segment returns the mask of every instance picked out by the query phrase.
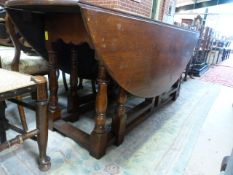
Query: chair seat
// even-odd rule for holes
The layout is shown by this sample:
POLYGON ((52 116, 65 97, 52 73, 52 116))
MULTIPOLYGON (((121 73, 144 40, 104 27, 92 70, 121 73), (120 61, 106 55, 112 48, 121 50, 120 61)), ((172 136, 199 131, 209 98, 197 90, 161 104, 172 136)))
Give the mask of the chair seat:
POLYGON ((11 91, 22 88, 33 85, 37 84, 32 80, 32 79, 30 75, 27 75, 12 71, 10 71, 3 69, 0 68, 0 94, 3 93, 10 91, 11 91))
MULTIPOLYGON (((48 63, 46 60, 39 56, 30 56, 21 51, 20 61, 19 66, 19 72, 27 74, 35 75, 36 74, 43 74, 46 72, 48 72, 48 63)), ((12 47, 7 47, 1 46, 0 48, 0 52, 2 68, 4 69, 11 70, 11 65, 14 55, 15 49, 12 47)))

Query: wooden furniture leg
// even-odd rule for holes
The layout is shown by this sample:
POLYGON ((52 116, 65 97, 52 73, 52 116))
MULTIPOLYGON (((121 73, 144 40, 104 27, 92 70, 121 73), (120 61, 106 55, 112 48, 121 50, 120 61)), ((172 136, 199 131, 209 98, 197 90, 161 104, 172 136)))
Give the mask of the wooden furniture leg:
POLYGON ((156 101, 156 97, 152 98, 147 98, 144 100, 152 104, 151 105, 150 111, 153 112, 155 105, 156 101))
POLYGON ((62 71, 62 75, 64 87, 66 92, 69 90, 66 79, 66 76, 64 71, 62 71))
POLYGON ((0 144, 5 142, 6 140, 6 128, 5 124, 6 120, 5 115, 5 106, 6 108, 5 103, 4 101, 0 101, 0 144))
POLYGON ((190 61, 192 60, 190 60, 186 67, 184 75, 184 81, 187 81, 187 78, 189 73, 190 63, 191 65, 190 61))
POLYGON ((174 86, 174 88, 176 88, 177 89, 173 95, 172 101, 173 100, 174 101, 179 97, 180 91, 181 82, 181 78, 180 77, 174 86))
POLYGON ((95 82, 96 84, 95 80, 91 80, 92 88, 93 95, 94 94, 96 94, 96 91, 95 82))
MULTIPOLYGON (((28 131, 28 128, 26 120, 25 111, 23 106, 19 105, 17 105, 18 107, 19 114, 22 126, 22 127, 24 131, 24 132, 28 131)), ((20 96, 16 97, 17 100, 22 101, 22 97, 20 96)))
POLYGON ((105 118, 107 106, 107 83, 106 79, 107 73, 105 68, 102 63, 99 66, 98 84, 99 88, 96 99, 96 109, 95 126, 90 136, 90 154, 96 158, 98 159, 102 157, 105 153, 107 144, 107 133, 105 128, 106 118, 105 118))
MULTIPOLYGON (((95 94, 96 94, 95 80, 91 80, 92 89, 92 93, 95 94)), ((83 89, 83 79, 81 78, 79 78, 79 84, 77 88, 79 89, 83 89)))
POLYGON ((35 79, 38 84, 37 93, 37 100, 36 104, 37 104, 36 111, 37 129, 39 130, 38 137, 38 141, 37 139, 39 150, 39 169, 42 171, 46 171, 51 167, 50 158, 46 155, 48 136, 48 124, 47 105, 47 92, 46 79, 43 77, 38 77, 35 79))
POLYGON ((158 107, 161 103, 161 99, 160 96, 156 96, 155 98, 154 107, 158 107))
POLYGON ((123 142, 126 128, 126 122, 127 118, 126 113, 125 104, 127 100, 127 94, 124 89, 121 88, 118 97, 117 102, 118 106, 116 111, 116 115, 113 117, 112 126, 113 131, 116 137, 115 143, 116 145, 120 145, 123 142))
POLYGON ((49 100, 49 119, 54 120, 52 121, 59 119, 60 117, 60 109, 58 105, 58 98, 57 94, 58 90, 58 82, 56 73, 57 67, 56 68, 57 63, 57 59, 56 52, 52 49, 48 51, 49 59, 49 89, 50 93, 49 100))
POLYGON ((77 112, 78 106, 78 98, 77 89, 78 89, 77 85, 78 81, 77 68, 77 51, 74 46, 71 51, 71 65, 70 82, 70 88, 68 98, 68 103, 67 108, 68 112, 74 113, 72 112, 77 112))
POLYGON ((79 82, 78 89, 83 89, 83 79, 81 78, 79 78, 79 82))

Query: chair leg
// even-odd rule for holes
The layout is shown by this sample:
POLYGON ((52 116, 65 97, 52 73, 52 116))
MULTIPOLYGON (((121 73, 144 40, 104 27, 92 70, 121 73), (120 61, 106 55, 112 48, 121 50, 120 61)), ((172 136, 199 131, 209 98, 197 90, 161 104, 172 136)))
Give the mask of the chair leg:
MULTIPOLYGON (((27 125, 26 118, 25 114, 24 107, 20 105, 18 105, 18 109, 21 122, 23 129, 25 133, 28 131, 28 126, 27 125)), ((20 101, 22 101, 22 97, 21 96, 17 96, 16 99, 20 101)))
POLYGON ((79 89, 83 89, 83 78, 79 78, 79 83, 77 88, 79 89))
POLYGON ((91 80, 92 88, 93 95, 94 94, 96 94, 96 91, 95 80, 91 80))
POLYGON ((5 142, 6 140, 6 127, 5 125, 6 121, 5 114, 5 110, 6 106, 4 101, 0 101, 0 144, 5 142))
POLYGON ((37 100, 36 105, 37 103, 36 114, 36 125, 39 132, 37 136, 39 138, 37 139, 39 150, 39 169, 42 171, 47 171, 51 166, 50 158, 47 156, 46 152, 47 148, 48 136, 48 116, 47 112, 48 108, 47 95, 46 84, 46 80, 44 77, 40 77, 40 79, 36 79, 37 82, 41 84, 38 85, 37 94, 37 100))
POLYGON ((68 85, 67 84, 65 72, 62 71, 62 75, 64 87, 66 92, 68 92, 69 88, 68 90, 68 85))

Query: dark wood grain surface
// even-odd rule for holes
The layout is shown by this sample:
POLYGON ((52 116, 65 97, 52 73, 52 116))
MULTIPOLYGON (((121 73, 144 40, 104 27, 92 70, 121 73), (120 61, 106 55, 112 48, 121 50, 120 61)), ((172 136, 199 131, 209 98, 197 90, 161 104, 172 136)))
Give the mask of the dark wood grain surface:
POLYGON ((102 59, 110 75, 125 89, 132 94, 142 97, 153 97, 162 93, 167 90, 177 81, 192 55, 197 39, 198 34, 154 21, 138 18, 115 12, 108 12, 98 9, 92 9, 87 6, 82 6, 82 13, 94 46, 100 59, 102 59))
POLYGON ((68 0, 70 1, 55 1, 41 0, 37 1, 19 0, 12 0, 7 3, 8 10, 13 20, 18 28, 29 42, 42 56, 47 57, 45 44, 44 31, 48 31, 49 40, 54 41, 61 39, 67 43, 80 44, 86 42, 95 49, 97 57, 102 60, 111 77, 122 87, 132 94, 142 97, 153 97, 167 90, 177 81, 188 62, 191 56, 199 34, 193 32, 159 22, 144 18, 115 11, 89 5, 76 1, 68 0), (20 8, 26 10, 33 8, 35 12, 18 11, 11 8, 20 8), (64 7, 62 12, 58 12, 64 7), (68 14, 67 9, 71 9, 68 14))

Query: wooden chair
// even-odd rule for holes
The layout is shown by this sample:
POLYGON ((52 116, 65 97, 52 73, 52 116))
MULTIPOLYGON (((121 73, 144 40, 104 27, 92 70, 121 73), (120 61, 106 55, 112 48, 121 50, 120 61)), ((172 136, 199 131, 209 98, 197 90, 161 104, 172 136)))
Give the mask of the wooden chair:
MULTIPOLYGON (((46 154, 48 135, 48 127, 47 104, 47 86, 46 79, 42 76, 35 76, 35 77, 28 75, 2 69, 0 69, 0 144, 0 152, 16 144, 21 144, 27 139, 32 138, 36 138, 38 144, 39 150, 39 169, 42 171, 47 171, 50 167, 50 159, 46 154), (27 93, 31 93, 36 92, 36 129, 30 131, 24 132, 26 131, 13 125, 8 122, 5 117, 5 100, 9 99, 26 94, 27 93), (21 134, 11 140, 7 140, 6 135, 6 129, 11 129, 21 134)), ((20 101, 15 101, 16 103, 20 103, 20 101)))
MULTIPOLYGON (((27 74, 34 75, 43 75, 47 74, 48 70, 48 62, 41 57, 39 56, 33 55, 35 56, 30 56, 24 53, 24 52, 28 52, 33 53, 33 51, 29 46, 24 43, 22 43, 23 41, 22 37, 19 37, 15 28, 11 20, 7 15, 5 18, 5 22, 6 28, 14 47, 0 47, 0 68, 11 70, 27 74)), ((22 105, 18 105, 18 108, 20 116, 24 131, 27 131, 28 129, 27 125, 25 121, 25 115, 24 108, 22 105)), ((17 96, 16 99, 18 100, 22 100, 22 96, 17 96)))

